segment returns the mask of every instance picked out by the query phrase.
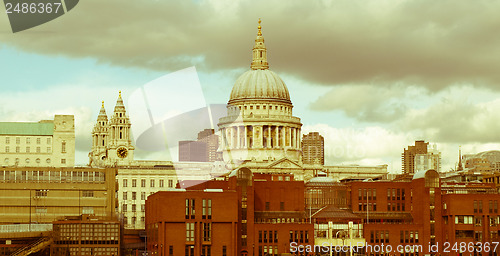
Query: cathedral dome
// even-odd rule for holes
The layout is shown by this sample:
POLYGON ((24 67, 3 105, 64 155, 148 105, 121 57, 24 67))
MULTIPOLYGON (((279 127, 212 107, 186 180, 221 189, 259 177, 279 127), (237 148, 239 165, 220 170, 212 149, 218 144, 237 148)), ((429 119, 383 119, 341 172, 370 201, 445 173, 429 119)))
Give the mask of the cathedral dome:
POLYGON ((259 99, 264 99, 285 101, 287 103, 291 103, 288 90, 282 79, 274 72, 267 69, 256 69, 254 70, 250 70, 241 75, 236 81, 231 92, 229 103, 236 100, 259 99))

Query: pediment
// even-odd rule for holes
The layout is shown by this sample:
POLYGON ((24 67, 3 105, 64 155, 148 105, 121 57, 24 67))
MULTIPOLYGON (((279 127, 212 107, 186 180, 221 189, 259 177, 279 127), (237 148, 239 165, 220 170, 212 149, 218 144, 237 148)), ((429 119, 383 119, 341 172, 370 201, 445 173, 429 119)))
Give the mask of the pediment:
POLYGON ((275 161, 268 165, 267 168, 274 168, 291 169, 302 169, 303 167, 298 163, 291 160, 287 158, 282 158, 280 159, 275 161))

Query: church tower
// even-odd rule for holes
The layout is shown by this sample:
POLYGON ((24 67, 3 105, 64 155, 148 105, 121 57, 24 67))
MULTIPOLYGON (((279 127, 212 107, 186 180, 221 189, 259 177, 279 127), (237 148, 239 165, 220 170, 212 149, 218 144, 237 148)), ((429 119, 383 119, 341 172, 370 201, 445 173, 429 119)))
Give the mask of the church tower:
POLYGON ((114 113, 110 118, 109 124, 108 153, 108 163, 112 166, 116 165, 120 166, 125 165, 130 165, 133 160, 133 154, 134 148, 131 141, 130 129, 131 125, 130 120, 126 113, 125 107, 121 95, 121 90, 114 109, 114 113))
POLYGON ((96 123, 92 132, 92 148, 89 154, 90 166, 97 167, 123 166, 127 166, 132 164, 134 156, 133 157, 134 148, 132 144, 130 130, 131 124, 126 112, 120 90, 113 114, 108 120, 103 101, 96 123))
POLYGON ((108 120, 106 112, 104 106, 104 101, 102 101, 102 105, 95 125, 92 132, 92 148, 90 154, 89 152, 89 157, 92 165, 104 165, 107 157, 108 135, 108 120))

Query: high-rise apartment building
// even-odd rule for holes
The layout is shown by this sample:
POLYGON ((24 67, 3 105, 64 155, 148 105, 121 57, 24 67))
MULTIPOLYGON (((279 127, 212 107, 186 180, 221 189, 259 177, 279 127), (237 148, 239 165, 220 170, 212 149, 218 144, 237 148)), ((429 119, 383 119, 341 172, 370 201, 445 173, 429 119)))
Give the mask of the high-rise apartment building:
POLYGON ((217 150, 219 146, 219 136, 214 134, 214 129, 204 129, 204 130, 198 133, 198 141, 206 143, 206 147, 207 161, 212 162, 216 161, 217 159, 217 150))
POLYGON ((207 145, 205 142, 199 141, 179 141, 179 161, 200 162, 206 162, 208 161, 207 154, 207 145))
POLYGON ((302 140, 302 159, 304 164, 319 164, 324 165, 324 138, 317 132, 310 132, 309 134, 303 135, 302 140))
POLYGON ((403 173, 410 174, 416 173, 421 170, 426 170, 433 169, 439 172, 440 170, 440 163, 441 155, 436 146, 434 145, 429 145, 429 143, 422 140, 418 140, 420 141, 415 141, 415 146, 408 146, 408 149, 404 149, 404 151, 402 154, 402 169, 403 173))

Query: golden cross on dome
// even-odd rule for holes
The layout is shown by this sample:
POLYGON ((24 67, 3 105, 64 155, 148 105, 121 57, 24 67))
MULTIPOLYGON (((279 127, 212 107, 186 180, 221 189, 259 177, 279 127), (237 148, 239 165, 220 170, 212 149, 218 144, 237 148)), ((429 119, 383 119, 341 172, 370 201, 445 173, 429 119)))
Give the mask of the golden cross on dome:
POLYGON ((121 89, 119 92, 119 98, 121 98, 121 89))
POLYGON ((102 102, 102 108, 104 108, 104 99, 102 102))
POLYGON ((262 36, 261 27, 260 23, 261 25, 261 19, 259 18, 258 24, 259 22, 258 29, 258 36, 262 36))

